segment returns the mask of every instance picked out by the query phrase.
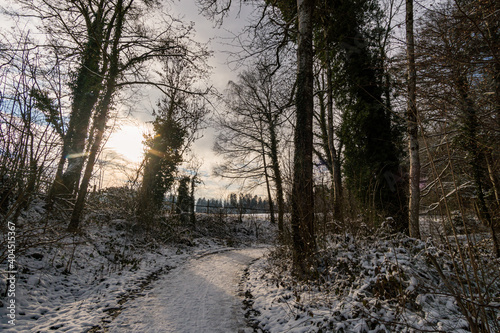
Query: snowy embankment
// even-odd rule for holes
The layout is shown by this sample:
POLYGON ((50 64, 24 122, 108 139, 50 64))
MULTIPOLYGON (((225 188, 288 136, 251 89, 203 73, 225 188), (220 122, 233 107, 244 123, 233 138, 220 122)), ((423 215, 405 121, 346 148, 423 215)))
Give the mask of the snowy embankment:
MULTIPOLYGON (((452 270, 453 262, 447 253, 429 243, 403 237, 399 240, 355 240, 351 237, 339 237, 329 242, 329 246, 317 256, 320 262, 315 281, 298 281, 291 278, 291 261, 286 249, 279 249, 268 258, 260 259, 248 269, 244 286, 248 316, 255 332, 277 333, 288 332, 345 332, 354 333, 413 332, 471 332, 470 328, 455 295, 461 292, 460 285, 452 270), (448 278, 445 283, 430 260, 431 256, 440 262, 442 272, 448 278), (444 284, 449 283, 455 290, 450 290, 444 284)), ((500 262, 485 256, 480 277, 486 288, 481 291, 484 305, 479 305, 480 299, 477 294, 472 297, 463 294, 460 302, 465 303, 470 300, 476 304, 479 310, 478 317, 484 326, 481 331, 500 332, 500 273, 498 269, 500 262)), ((474 290, 481 290, 479 286, 471 282, 474 290)), ((472 315, 474 307, 468 307, 472 315)), ((470 280, 472 272, 468 272, 470 280)))

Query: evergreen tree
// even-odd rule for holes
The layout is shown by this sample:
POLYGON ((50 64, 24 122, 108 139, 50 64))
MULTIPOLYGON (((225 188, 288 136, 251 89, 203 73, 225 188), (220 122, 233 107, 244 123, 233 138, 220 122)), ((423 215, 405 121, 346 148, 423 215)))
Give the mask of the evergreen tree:
POLYGON ((137 212, 139 218, 144 223, 151 223, 155 214, 161 209, 165 193, 170 189, 174 181, 174 174, 179 164, 182 160, 182 153, 188 148, 195 138, 202 119, 207 112, 203 95, 206 91, 197 90, 192 87, 202 79, 204 72, 188 59, 170 59, 163 63, 162 79, 168 88, 164 90, 164 95, 158 105, 158 109, 155 113, 156 118, 153 124, 153 135, 147 138, 145 143, 148 148, 145 158, 144 167, 143 183, 139 191, 139 206, 137 212))
POLYGON ((146 224, 152 222, 155 214, 161 210, 163 203, 165 193, 170 189, 174 181, 174 173, 178 165, 182 160, 180 149, 184 143, 186 133, 177 121, 170 117, 165 119, 160 116, 154 121, 153 126, 155 135, 148 138, 145 142, 149 149, 146 154, 143 181, 139 195, 139 204, 137 213, 142 222, 146 224))
POLYGON ((198 198, 196 205, 196 212, 199 213, 206 213, 207 199, 203 197, 204 198, 198 198))
POLYGON ((337 60, 339 68, 335 76, 337 91, 336 97, 337 103, 344 110, 340 135, 345 146, 344 157, 344 170, 347 186, 364 206, 395 217, 397 223, 396 228, 401 231, 407 228, 406 203, 404 185, 401 178, 400 161, 402 150, 400 128, 394 124, 389 103, 384 100, 384 72, 380 65, 382 56, 378 49, 374 47, 373 36, 369 28, 372 17, 376 16, 379 9, 375 2, 369 0, 345 1, 337 1, 335 10, 338 14, 328 34, 336 44, 339 52, 337 60))
POLYGON ((192 200, 189 189, 190 181, 190 177, 186 176, 180 180, 179 184, 177 200, 176 205, 176 212, 180 217, 181 222, 185 224, 188 222, 191 210, 191 206, 192 206, 191 202, 192 200))

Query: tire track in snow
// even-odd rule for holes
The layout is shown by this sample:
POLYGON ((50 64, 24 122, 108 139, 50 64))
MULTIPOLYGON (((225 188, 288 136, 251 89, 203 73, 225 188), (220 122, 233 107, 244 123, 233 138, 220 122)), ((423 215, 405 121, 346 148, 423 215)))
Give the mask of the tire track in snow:
POLYGON ((242 299, 237 296, 239 283, 244 270, 252 261, 262 256, 266 250, 261 248, 253 248, 221 252, 190 260, 185 264, 173 270, 163 278, 155 282, 145 296, 138 298, 131 302, 109 326, 109 332, 163 332, 167 333, 238 332, 239 328, 245 327, 244 315, 242 307, 242 299))

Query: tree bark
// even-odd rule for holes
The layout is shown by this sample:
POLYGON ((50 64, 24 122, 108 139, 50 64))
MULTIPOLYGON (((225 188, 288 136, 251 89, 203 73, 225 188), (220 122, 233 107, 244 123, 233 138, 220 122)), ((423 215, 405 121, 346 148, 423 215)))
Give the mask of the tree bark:
POLYGON ((314 0, 297 0, 298 22, 299 27, 297 57, 298 66, 297 73, 296 116, 296 123, 294 141, 295 148, 292 195, 292 214, 291 218, 293 249, 293 261, 295 274, 303 276, 309 272, 309 268, 312 263, 312 256, 316 249, 314 222, 313 170, 312 160, 313 154, 313 83, 314 76, 313 71, 313 43, 312 43, 314 0))
POLYGON ((75 232, 78 230, 79 224, 85 203, 88 187, 99 149, 101 145, 107 118, 108 111, 103 104, 95 120, 97 122, 96 127, 96 137, 90 151, 82 182, 79 188, 75 204, 68 229, 71 232, 75 232))
POLYGON ((407 50, 408 91, 407 122, 409 157, 410 161, 409 180, 410 193, 409 198, 409 231, 410 237, 420 238, 419 216, 420 196, 420 162, 418 136, 418 111, 416 105, 416 68, 415 64, 413 7, 413 0, 406 0, 406 28, 407 50))
POLYGON ((284 216, 285 208, 283 188, 282 181, 281 170, 279 165, 277 153, 271 157, 272 168, 274 174, 274 178, 276 189, 276 194, 278 214, 278 230, 283 236, 284 228, 284 216))
POLYGON ((192 176, 191 180, 190 199, 190 222, 194 230, 196 230, 196 220, 195 201, 195 197, 194 195, 196 183, 197 173, 196 173, 192 176))
MULTIPOLYGON (((270 177, 268 171, 268 167, 266 157, 267 154, 265 149, 264 130, 263 122, 261 116, 259 115, 258 123, 259 125, 259 133, 260 137, 261 153, 263 165, 263 169, 265 178, 267 194, 268 194, 269 207, 271 223, 276 224, 275 214, 274 209, 274 205, 271 192, 270 181, 270 177)), ((269 123, 269 129, 273 125, 269 123)), ((267 117, 267 112, 266 115, 267 117)))

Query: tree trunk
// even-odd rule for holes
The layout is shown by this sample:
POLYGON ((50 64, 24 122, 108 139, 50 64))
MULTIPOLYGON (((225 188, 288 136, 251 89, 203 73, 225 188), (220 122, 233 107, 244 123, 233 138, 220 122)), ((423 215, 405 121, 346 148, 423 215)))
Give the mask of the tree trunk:
POLYGON ((296 125, 294 139, 295 148, 292 195, 292 214, 291 218, 293 249, 293 261, 295 274, 303 276, 309 272, 309 268, 312 263, 312 256, 316 249, 314 225, 313 167, 312 159, 313 155, 313 63, 313 45, 312 40, 313 24, 312 20, 315 2, 314 0, 297 0, 299 33, 298 38, 297 60, 298 64, 297 75, 296 118, 296 125))
POLYGON ((281 236, 283 236, 284 228, 284 196, 283 191, 281 170, 279 165, 278 142, 276 132, 276 126, 274 118, 273 120, 271 114, 269 114, 268 121, 269 127, 270 143, 270 147, 271 167, 273 171, 274 176, 274 180, 276 188, 276 194, 278 213, 278 230, 281 236))
POLYGON ((330 53, 328 53, 327 68, 327 111, 328 133, 328 145, 331 157, 332 179, 332 183, 334 198, 333 210, 334 218, 342 222, 343 221, 342 200, 342 189, 341 176, 340 163, 335 146, 334 139, 333 110, 333 84, 332 86, 333 72, 331 66, 331 62, 330 53))
POLYGON ((71 115, 67 130, 64 137, 62 155, 57 170, 55 179, 49 197, 49 204, 57 195, 75 193, 78 189, 78 184, 84 164, 85 156, 84 152, 88 129, 93 110, 98 100, 102 87, 102 79, 100 66, 102 58, 102 49, 104 41, 104 6, 102 3, 95 13, 93 20, 87 28, 87 36, 88 40, 82 53, 82 62, 72 89, 72 95, 73 99, 71 115), (67 170, 63 172, 64 165, 67 160, 68 164, 67 170))
POLYGON ((418 111, 416 105, 416 71, 415 62, 413 21, 413 0, 406 0, 406 28, 407 50, 408 91, 407 122, 409 157, 410 161, 409 180, 410 193, 409 198, 409 231, 410 237, 420 238, 419 217, 420 195, 420 162, 418 136, 418 111))
POLYGON ((196 230, 196 220, 195 201, 195 197, 194 195, 196 183, 197 173, 195 173, 191 179, 191 183, 190 200, 190 222, 194 230, 196 230))
POLYGON ((276 194, 278 213, 278 231, 282 236, 284 232, 284 214, 285 210, 284 195, 283 191, 281 171, 279 165, 278 161, 272 161, 272 165, 274 176, 275 183, 276 187, 276 194))
POLYGON ((98 106, 98 113, 95 120, 95 138, 91 148, 81 185, 78 191, 78 195, 68 228, 68 231, 73 232, 77 231, 85 203, 88 187, 99 149, 100 149, 110 108, 112 103, 112 98, 116 89, 116 82, 119 71, 119 42, 121 38, 124 17, 123 0, 118 0, 116 6, 116 11, 117 17, 114 38, 110 58, 110 62, 109 75, 106 81, 105 93, 98 106))
POLYGON ((103 103, 95 120, 96 122, 96 136, 93 144, 91 148, 81 185, 80 186, 68 229, 71 232, 76 232, 78 229, 85 202, 89 183, 102 140, 104 132, 110 100, 109 98, 106 107, 103 103))
POLYGON ((266 186, 268 196, 269 204, 270 215, 271 223, 276 225, 276 221, 274 213, 274 205, 271 192, 270 186, 269 173, 268 175, 267 165, 263 141, 262 142, 261 140, 263 165, 265 178, 266 186))
MULTIPOLYGON (((494 99, 494 103, 496 111, 496 129, 497 133, 500 133, 500 64, 499 55, 500 48, 498 48, 500 37, 498 26, 498 20, 495 24, 489 24, 488 27, 490 37, 492 40, 492 45, 497 46, 497 49, 492 51, 495 52, 493 68, 495 90, 494 99), (495 27, 498 29, 492 29, 489 27, 495 27)), ((496 153, 492 153, 487 155, 488 168, 497 203, 497 209, 500 209, 500 201, 499 197, 500 187, 497 171, 494 170, 494 166, 498 164, 498 139, 497 144, 493 149, 496 153)), ((500 218, 497 213, 496 215, 492 220, 491 232, 496 244, 495 248, 496 256, 500 258, 500 247, 495 232, 500 223, 500 218)))

